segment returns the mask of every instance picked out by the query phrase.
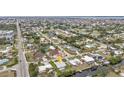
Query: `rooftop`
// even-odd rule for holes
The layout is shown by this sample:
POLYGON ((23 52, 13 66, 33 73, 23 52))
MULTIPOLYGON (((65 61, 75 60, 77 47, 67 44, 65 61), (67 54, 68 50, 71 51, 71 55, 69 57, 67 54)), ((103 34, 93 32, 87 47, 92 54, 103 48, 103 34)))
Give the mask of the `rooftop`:
POLYGON ((59 68, 63 68, 67 65, 63 62, 59 63, 61 62, 54 62, 58 69, 59 68))
POLYGON ((95 60, 93 58, 88 56, 85 56, 81 58, 86 62, 91 62, 95 60))

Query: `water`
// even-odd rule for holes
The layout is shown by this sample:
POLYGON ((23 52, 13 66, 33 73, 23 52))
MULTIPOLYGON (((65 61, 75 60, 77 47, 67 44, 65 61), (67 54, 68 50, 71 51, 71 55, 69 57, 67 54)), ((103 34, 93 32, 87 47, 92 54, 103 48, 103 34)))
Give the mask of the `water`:
POLYGON ((84 77, 91 76, 95 75, 98 70, 100 70, 104 71, 110 69, 106 66, 99 66, 98 68, 94 69, 90 68, 82 71, 83 72, 79 72, 71 76, 74 77, 84 77))

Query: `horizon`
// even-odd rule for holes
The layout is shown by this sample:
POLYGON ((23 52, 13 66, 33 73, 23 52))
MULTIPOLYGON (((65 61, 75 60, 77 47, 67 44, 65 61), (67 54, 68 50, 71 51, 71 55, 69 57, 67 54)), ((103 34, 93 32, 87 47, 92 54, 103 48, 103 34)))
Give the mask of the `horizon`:
POLYGON ((76 18, 89 19, 124 19, 124 16, 0 16, 0 18, 27 18, 25 17, 32 18, 76 18))

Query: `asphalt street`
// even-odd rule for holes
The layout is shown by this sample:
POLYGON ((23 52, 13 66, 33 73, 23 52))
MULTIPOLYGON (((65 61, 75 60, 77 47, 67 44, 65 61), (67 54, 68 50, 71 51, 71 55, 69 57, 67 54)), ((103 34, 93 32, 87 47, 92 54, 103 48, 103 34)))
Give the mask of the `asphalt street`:
POLYGON ((16 24, 17 28, 18 40, 18 57, 19 65, 17 69, 17 76, 20 77, 29 77, 28 64, 26 60, 25 54, 23 48, 23 44, 22 39, 21 32, 19 24, 19 23, 18 19, 16 24))

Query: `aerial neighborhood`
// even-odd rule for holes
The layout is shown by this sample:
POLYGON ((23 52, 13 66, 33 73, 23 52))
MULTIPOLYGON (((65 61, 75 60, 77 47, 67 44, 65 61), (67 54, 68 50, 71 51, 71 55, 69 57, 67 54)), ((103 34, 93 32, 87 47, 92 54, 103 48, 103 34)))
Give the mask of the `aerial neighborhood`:
POLYGON ((1 17, 0 20, 0 77, 123 77, 124 75, 124 19, 110 18, 96 18, 74 17, 68 17, 63 17, 1 17))

